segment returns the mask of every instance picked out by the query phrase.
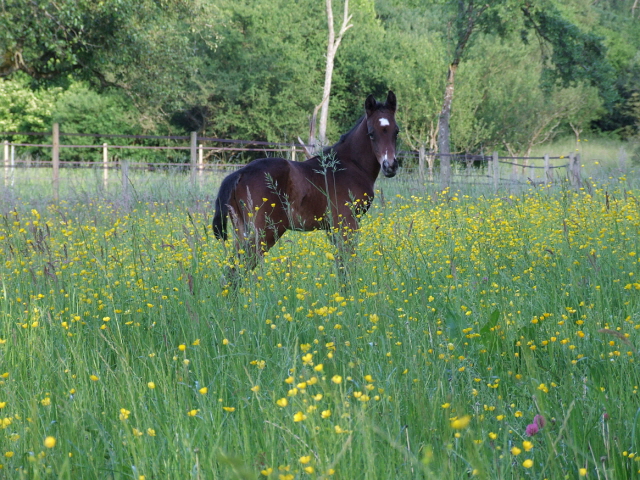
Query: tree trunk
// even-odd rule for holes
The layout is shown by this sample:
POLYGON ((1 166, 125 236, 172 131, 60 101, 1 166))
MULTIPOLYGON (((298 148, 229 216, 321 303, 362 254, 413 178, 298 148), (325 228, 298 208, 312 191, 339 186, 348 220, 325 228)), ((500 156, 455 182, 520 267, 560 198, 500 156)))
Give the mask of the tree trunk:
POLYGON ((576 140, 576 148, 577 148, 580 141, 580 135, 582 131, 582 127, 581 129, 578 124, 574 125, 573 122, 569 122, 570 126, 574 133, 576 140))
POLYGON ((326 131, 328 119, 329 101, 332 83, 332 78, 336 48, 334 48, 335 42, 333 24, 333 18, 331 10, 331 0, 326 0, 327 6, 327 12, 329 28, 329 32, 328 45, 326 59, 325 76, 323 92, 322 98, 323 100, 320 113, 320 118, 318 132, 318 138, 323 145, 326 144, 326 131))
POLYGON ((348 0, 345 0, 344 7, 343 23, 337 36, 335 35, 332 6, 332 0, 326 0, 326 4, 328 27, 329 31, 326 62, 325 77, 318 130, 317 138, 322 145, 326 144, 326 132, 328 119, 329 105, 329 100, 331 89, 335 55, 343 37, 345 32, 354 25, 348 24, 352 17, 348 12, 348 0))
POLYGON ((440 155, 441 186, 443 189, 448 187, 450 183, 451 173, 450 144, 450 125, 451 107, 454 91, 454 83, 456 71, 458 66, 457 63, 452 63, 449 68, 442 109, 439 116, 438 135, 438 152, 440 155))
POLYGON ((483 3, 478 0, 458 0, 458 12, 456 22, 458 31, 457 34, 457 43, 454 55, 453 60, 449 67, 442 110, 439 117, 438 138, 438 148, 441 155, 440 159, 441 163, 441 186, 443 189, 448 187, 450 183, 451 173, 450 146, 450 126, 451 106, 453 98, 455 74, 464 53, 467 44, 475 28, 477 22, 489 6, 488 2, 476 9, 477 3, 483 3))

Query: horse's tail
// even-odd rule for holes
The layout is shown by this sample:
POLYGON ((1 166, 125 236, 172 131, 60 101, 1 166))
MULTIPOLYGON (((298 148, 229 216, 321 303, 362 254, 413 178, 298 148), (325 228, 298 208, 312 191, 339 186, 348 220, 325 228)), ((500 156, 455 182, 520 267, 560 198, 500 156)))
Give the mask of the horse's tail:
POLYGON ((221 184, 215 204, 215 213, 212 225, 214 234, 217 239, 227 240, 228 236, 227 231, 228 203, 232 193, 236 186, 240 178, 239 172, 234 172, 225 178, 221 184))

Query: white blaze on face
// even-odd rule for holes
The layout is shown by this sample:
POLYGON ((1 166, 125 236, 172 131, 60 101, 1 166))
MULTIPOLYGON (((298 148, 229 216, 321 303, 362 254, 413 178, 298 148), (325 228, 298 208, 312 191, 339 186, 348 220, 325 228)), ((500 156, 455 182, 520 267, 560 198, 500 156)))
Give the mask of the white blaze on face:
POLYGON ((379 120, 380 126, 384 127, 385 126, 389 126, 390 124, 389 120, 386 118, 380 118, 379 120))

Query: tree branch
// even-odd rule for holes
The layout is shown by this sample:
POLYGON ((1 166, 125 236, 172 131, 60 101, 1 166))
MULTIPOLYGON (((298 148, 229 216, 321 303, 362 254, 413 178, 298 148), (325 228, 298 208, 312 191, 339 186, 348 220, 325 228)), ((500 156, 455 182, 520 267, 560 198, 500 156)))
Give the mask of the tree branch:
POLYGON ((327 49, 325 76, 325 81, 323 91, 323 100, 320 104, 321 109, 320 114, 320 119, 318 131, 318 137, 321 143, 326 142, 326 133, 328 118, 329 100, 332 83, 332 77, 334 65, 334 60, 337 50, 346 31, 354 25, 349 23, 352 17, 348 11, 348 0, 345 0, 342 24, 337 37, 335 35, 334 20, 332 8, 332 0, 326 0, 327 17, 329 33, 327 49))
POLYGON ((481 7, 479 11, 474 12, 474 1, 470 1, 468 5, 465 15, 467 19, 467 26, 463 35, 459 38, 454 57, 453 64, 458 65, 461 59, 467 44, 475 27, 477 21, 489 6, 488 3, 481 7))

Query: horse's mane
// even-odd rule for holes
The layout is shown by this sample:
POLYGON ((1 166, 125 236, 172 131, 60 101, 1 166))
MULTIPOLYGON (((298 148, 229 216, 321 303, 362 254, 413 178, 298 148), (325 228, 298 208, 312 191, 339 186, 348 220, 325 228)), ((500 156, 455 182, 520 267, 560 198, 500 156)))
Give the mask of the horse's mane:
POLYGON ((337 145, 342 143, 355 131, 365 118, 365 115, 362 115, 351 129, 346 133, 342 135, 341 136, 339 140, 334 146, 338 146, 337 145))
MULTIPOLYGON (((362 115, 355 123, 353 127, 346 133, 342 135, 338 141, 333 145, 323 148, 323 154, 327 154, 331 152, 331 150, 346 141, 349 136, 355 131, 366 117, 366 115, 362 115)), ((384 104, 376 100, 376 105, 374 111, 377 111, 384 108, 384 104)))
MULTIPOLYGON (((346 133, 342 135, 341 136, 339 140, 334 146, 336 146, 342 143, 343 142, 353 133, 366 117, 366 115, 362 115, 357 121, 353 127, 346 133)), ((385 105, 382 103, 378 101, 376 101, 376 105, 374 111, 377 111, 383 109, 385 105)), ((333 147, 328 147, 331 148, 333 147)))
POLYGON ((326 154, 330 153, 330 151, 347 140, 350 135, 355 131, 366 117, 366 115, 362 115, 350 130, 346 133, 342 135, 338 141, 334 145, 323 148, 323 153, 326 154))

